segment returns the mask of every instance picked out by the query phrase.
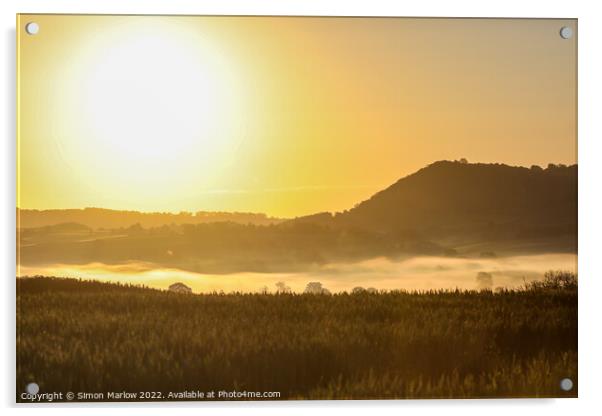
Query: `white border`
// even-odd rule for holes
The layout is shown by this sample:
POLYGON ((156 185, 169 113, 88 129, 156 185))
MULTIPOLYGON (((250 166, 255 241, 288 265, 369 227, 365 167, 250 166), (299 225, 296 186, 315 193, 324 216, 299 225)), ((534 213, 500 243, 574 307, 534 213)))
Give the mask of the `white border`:
MULTIPOLYGON (((15 13, 217 14, 256 15, 438 16, 443 17, 550 17, 579 19, 579 270, 580 279, 579 317, 579 399, 549 400, 467 400, 368 402, 359 401, 347 402, 195 403, 104 405, 67 406, 63 405, 43 406, 43 412, 49 414, 80 414, 84 411, 104 416, 108 411, 117 414, 127 414, 137 410, 152 415, 191 410, 195 413, 222 412, 233 414, 243 411, 249 414, 304 414, 309 412, 323 414, 337 410, 359 415, 371 410, 381 413, 399 414, 403 412, 452 415, 497 414, 536 412, 548 415, 591 414, 602 408, 599 397, 602 346, 600 332, 602 284, 602 260, 596 257, 601 251, 599 240, 602 230, 601 166, 600 141, 602 137, 599 120, 602 116, 601 66, 602 15, 598 12, 595 1, 557 0, 542 1, 512 0, 499 1, 457 0, 430 0, 409 2, 377 0, 276 0, 262 1, 244 0, 198 1, 176 0, 2 0, 0 4, 2 28, 2 51, 0 68, 3 96, 0 102, 3 133, 0 167, 2 236, 0 254, 4 272, 2 276, 2 335, 0 344, 3 374, 0 378, 0 403, 11 415, 14 411, 14 336, 15 214, 15 59, 15 13)), ((35 412, 37 408, 25 407, 25 413, 35 412)))

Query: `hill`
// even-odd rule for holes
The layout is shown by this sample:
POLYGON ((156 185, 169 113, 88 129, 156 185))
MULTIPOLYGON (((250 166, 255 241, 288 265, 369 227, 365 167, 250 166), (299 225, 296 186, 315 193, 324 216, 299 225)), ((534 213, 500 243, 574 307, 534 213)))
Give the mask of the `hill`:
POLYGON ((347 211, 330 215, 317 215, 299 218, 294 221, 319 223, 340 227, 352 227, 366 230, 407 235, 414 235, 437 240, 451 239, 468 242, 538 239, 563 239, 565 248, 576 250, 577 222, 577 166, 550 165, 545 169, 535 166, 531 168, 517 167, 500 164, 471 164, 463 162, 438 161, 404 178, 347 211))

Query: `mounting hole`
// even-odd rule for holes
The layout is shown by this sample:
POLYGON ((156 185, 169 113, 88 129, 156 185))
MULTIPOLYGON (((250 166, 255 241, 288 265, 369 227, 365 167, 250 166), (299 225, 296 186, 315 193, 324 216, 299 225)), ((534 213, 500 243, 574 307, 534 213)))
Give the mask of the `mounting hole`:
POLYGON ((566 39, 570 39, 573 35, 573 31, 571 27, 566 26, 561 28, 559 33, 560 33, 561 38, 566 39))
POLYGON ((38 393, 39 391, 39 386, 37 383, 31 382, 33 383, 29 383, 26 387, 26 392, 29 394, 34 395, 38 393))
POLYGON ((568 391, 572 390, 573 386, 573 381, 569 378, 565 378, 560 381, 560 388, 564 391, 568 391))
POLYGON ((26 24, 25 28, 26 32, 30 35, 36 35, 39 31, 39 26, 37 23, 33 22, 30 22, 26 24))

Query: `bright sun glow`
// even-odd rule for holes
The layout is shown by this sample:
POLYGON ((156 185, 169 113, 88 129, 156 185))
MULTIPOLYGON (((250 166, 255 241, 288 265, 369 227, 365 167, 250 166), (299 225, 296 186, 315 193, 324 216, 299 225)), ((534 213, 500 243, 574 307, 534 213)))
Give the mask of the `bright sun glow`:
POLYGON ((135 34, 100 56, 88 76, 88 82, 84 86, 83 116, 96 133, 97 139, 119 151, 157 158, 179 155, 184 150, 201 141, 205 148, 210 147, 216 123, 224 111, 221 81, 208 56, 199 56, 186 49, 175 37, 167 37, 152 33, 143 32, 135 34))
POLYGON ((228 123, 239 111, 241 96, 231 65, 208 40, 191 31, 185 31, 173 25, 140 24, 117 28, 112 35, 103 40, 104 44, 94 48, 95 53, 89 55, 80 71, 81 77, 76 90, 78 113, 82 116, 78 124, 88 131, 82 133, 93 141, 87 143, 99 152, 96 157, 109 161, 113 169, 120 169, 131 177, 139 171, 146 180, 156 172, 164 180, 192 163, 205 165, 219 162, 222 155, 231 148, 236 138, 235 123, 228 123))

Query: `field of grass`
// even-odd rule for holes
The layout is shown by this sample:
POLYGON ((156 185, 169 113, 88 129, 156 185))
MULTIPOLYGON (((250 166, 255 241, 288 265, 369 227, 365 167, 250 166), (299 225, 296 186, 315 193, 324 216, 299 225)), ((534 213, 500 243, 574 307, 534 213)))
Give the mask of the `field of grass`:
POLYGON ((577 397, 577 289, 535 287, 524 291, 482 292, 455 291, 419 293, 394 292, 323 295, 297 294, 221 294, 187 295, 106 283, 39 277, 17 279, 17 401, 27 383, 38 382, 41 392, 162 392, 197 391, 280 391, 280 399, 478 398, 490 397, 577 397), (569 376, 576 385, 569 393, 559 389, 559 381, 569 376))

